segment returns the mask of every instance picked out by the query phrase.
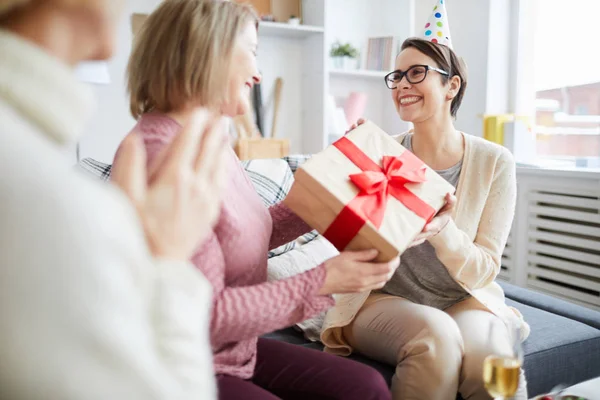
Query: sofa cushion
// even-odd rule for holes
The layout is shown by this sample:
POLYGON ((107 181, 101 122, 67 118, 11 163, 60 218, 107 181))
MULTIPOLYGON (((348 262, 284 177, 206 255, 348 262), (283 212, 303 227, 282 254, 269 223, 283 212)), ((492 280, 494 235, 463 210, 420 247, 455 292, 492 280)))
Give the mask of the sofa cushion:
POLYGON ((271 206, 278 203, 283 200, 289 191, 293 182, 293 174, 286 161, 279 159, 261 159, 259 160, 253 160, 243 161, 240 163, 250 178, 257 193, 266 206, 271 206))
MULTIPOLYGON (((600 375, 600 331, 583 323, 507 299, 509 305, 515 307, 523 314, 525 319, 531 325, 531 334, 524 344, 525 359, 524 364, 530 397, 550 391, 555 386, 560 383, 571 385, 600 375)), ((322 344, 308 342, 295 329, 289 328, 264 336, 271 338, 322 350, 322 344)), ((370 360, 358 354, 354 354, 349 358, 371 365, 379 371, 390 384, 394 372, 394 367, 370 360)))
POLYGON ((312 157, 311 155, 303 154, 295 154, 297 155, 292 155, 283 157, 283 161, 284 159, 288 164, 293 173, 295 173, 298 167, 300 167, 303 163, 307 161, 312 157))
POLYGON ((524 344, 525 358, 524 368, 525 368, 530 396, 550 391, 555 386, 561 383, 571 385, 600 375, 600 330, 578 321, 508 299, 506 304, 516 307, 522 314, 531 327, 531 334, 524 344))
POLYGON ((510 298, 522 304, 524 304, 581 322, 597 329, 600 329, 600 312, 587 308, 544 294, 503 282, 499 282, 505 292, 507 298, 510 298))

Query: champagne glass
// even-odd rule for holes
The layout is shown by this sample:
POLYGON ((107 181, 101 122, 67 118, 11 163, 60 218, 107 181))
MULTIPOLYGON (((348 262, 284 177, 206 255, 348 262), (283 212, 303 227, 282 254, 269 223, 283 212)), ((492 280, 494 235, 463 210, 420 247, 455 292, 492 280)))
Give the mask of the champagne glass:
MULTIPOLYGON (((520 377, 520 371, 523 361, 523 353, 520 335, 520 328, 516 327, 509 327, 508 331, 510 346, 510 351, 506 354, 493 354, 489 356, 484 360, 483 373, 484 384, 487 391, 495 400, 503 400, 514 396, 518 390, 520 377)), ((488 335, 491 342, 496 336, 502 333, 507 333, 503 326, 496 326, 491 328, 488 335)))

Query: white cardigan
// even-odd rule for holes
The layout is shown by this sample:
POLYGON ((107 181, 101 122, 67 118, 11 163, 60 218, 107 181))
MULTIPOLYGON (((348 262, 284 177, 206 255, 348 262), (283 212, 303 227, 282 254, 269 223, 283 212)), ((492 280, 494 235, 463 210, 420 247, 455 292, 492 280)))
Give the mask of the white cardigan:
POLYGON ((89 181, 76 173, 63 157, 65 147, 76 140, 90 111, 91 101, 88 90, 76 81, 70 69, 36 46, 0 29, 0 248, 0 398, 13 400, 42 398, 67 400, 98 399, 215 399, 216 393, 208 331, 210 316, 210 286, 201 274, 189 263, 152 260, 134 210, 122 194, 108 185, 89 181))

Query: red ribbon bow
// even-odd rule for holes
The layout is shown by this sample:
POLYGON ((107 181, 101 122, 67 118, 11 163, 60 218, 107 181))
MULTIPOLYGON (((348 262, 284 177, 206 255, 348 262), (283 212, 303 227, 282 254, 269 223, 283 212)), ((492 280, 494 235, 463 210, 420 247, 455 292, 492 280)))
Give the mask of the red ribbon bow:
POLYGON ((359 194, 348 204, 344 208, 328 228, 324 235, 338 250, 342 251, 358 233, 367 221, 371 221, 377 228, 381 227, 389 196, 392 196, 401 202, 418 216, 429 222, 437 211, 404 186, 409 183, 421 183, 426 182, 426 169, 424 163, 407 150, 400 157, 390 156, 383 156, 381 167, 362 152, 355 144, 344 136, 333 144, 339 150, 351 161, 363 171, 361 173, 350 175, 350 179, 360 190, 359 194))

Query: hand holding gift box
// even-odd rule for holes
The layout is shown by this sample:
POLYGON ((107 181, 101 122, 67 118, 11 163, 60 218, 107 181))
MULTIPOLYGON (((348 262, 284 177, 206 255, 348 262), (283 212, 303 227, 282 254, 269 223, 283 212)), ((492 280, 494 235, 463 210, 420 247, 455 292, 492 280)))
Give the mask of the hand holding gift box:
POLYGON ((447 193, 454 193, 455 188, 373 123, 365 122, 322 152, 316 155, 297 170, 293 186, 284 203, 310 225, 322 234, 340 250, 360 250, 376 248, 379 252, 378 261, 390 261, 403 252, 424 227, 444 205, 447 193))

